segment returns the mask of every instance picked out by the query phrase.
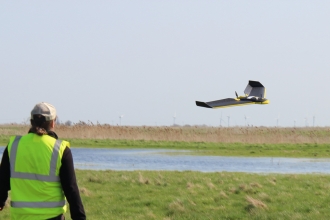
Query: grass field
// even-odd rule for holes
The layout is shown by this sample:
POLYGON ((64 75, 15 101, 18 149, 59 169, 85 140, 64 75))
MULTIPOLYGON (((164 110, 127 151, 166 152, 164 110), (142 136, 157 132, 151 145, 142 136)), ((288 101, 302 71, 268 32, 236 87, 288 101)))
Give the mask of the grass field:
MULTIPOLYGON (((276 220, 281 219, 285 220, 312 219, 325 220, 330 218, 330 199, 329 195, 330 175, 295 175, 271 174, 267 175, 239 173, 229 173, 225 172, 217 173, 184 172, 150 171, 85 171, 77 170, 76 172, 81 194, 88 218, 92 220, 117 219, 159 219, 163 220, 190 219, 230 219, 234 220, 241 219, 272 219, 276 220)), ((2 220, 9 220, 9 210, 7 206, 0 214, 2 220)), ((66 219, 70 219, 69 212, 66 219)))

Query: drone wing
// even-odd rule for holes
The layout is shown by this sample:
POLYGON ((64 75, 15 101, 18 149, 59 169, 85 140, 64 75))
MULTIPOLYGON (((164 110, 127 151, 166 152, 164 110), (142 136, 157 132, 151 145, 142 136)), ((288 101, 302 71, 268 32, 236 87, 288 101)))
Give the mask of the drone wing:
POLYGON ((264 86, 258 81, 254 81, 250 80, 244 92, 246 96, 253 96, 263 98, 265 98, 266 94, 266 90, 264 86))
POLYGON ((196 101, 196 105, 201 107, 212 108, 223 108, 237 106, 243 105, 254 104, 255 102, 248 100, 242 100, 230 98, 225 99, 219 100, 207 102, 196 101))

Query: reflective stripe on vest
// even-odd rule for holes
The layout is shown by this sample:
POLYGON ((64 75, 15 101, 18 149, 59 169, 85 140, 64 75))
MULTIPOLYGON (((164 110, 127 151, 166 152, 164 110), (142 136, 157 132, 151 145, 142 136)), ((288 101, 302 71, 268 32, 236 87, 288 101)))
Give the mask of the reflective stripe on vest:
POLYGON ((59 155, 59 151, 61 144, 62 141, 58 140, 55 142, 51 158, 49 175, 36 174, 32 173, 17 172, 15 171, 15 167, 17 152, 19 140, 21 139, 21 136, 16 136, 11 148, 10 157, 11 178, 25 179, 42 181, 51 182, 59 182, 60 180, 59 176, 56 176, 56 170, 57 160, 59 155))
POLYGON ((11 206, 17 208, 55 208, 64 206, 66 202, 65 203, 65 199, 64 201, 54 202, 25 202, 11 201, 11 206))

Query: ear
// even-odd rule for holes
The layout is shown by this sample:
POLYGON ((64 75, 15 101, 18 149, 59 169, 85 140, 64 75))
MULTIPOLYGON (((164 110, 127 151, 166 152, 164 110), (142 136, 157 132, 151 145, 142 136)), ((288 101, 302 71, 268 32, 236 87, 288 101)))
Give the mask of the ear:
POLYGON ((50 127, 52 130, 55 126, 55 120, 52 120, 50 123, 50 127))

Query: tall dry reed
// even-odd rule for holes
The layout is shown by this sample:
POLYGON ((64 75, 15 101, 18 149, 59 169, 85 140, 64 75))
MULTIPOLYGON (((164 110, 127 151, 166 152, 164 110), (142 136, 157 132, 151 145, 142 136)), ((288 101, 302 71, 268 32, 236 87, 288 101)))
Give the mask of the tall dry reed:
MULTIPOLYGON (((259 127, 201 127, 197 126, 175 127, 162 127, 140 126, 120 126, 85 124, 76 124, 72 126, 57 125, 56 132, 61 138, 80 139, 115 139, 138 140, 169 141, 201 142, 248 143, 330 143, 330 127, 316 127, 294 128, 259 127)), ((28 125, 15 125, 0 125, 0 136, 19 135, 23 135, 28 131, 29 127, 28 125)))

